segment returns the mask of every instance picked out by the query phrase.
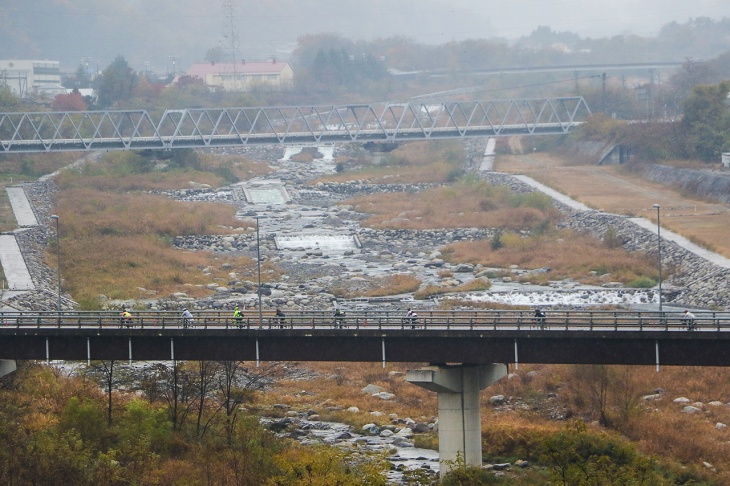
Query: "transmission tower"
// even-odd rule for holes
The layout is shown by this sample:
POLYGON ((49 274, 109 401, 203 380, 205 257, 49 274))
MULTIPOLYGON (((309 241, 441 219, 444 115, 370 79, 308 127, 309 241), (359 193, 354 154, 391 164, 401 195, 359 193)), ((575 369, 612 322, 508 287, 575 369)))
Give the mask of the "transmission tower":
POLYGON ((225 28, 223 36, 227 41, 230 55, 233 80, 233 90, 238 91, 237 63, 238 41, 238 32, 235 23, 235 9, 234 0, 223 0, 223 9, 225 20, 225 28))

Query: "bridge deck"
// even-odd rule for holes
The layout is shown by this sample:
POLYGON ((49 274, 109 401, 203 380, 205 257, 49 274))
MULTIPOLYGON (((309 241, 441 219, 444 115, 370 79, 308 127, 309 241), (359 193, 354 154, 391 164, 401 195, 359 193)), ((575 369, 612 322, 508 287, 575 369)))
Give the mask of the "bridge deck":
POLYGON ((436 311, 423 313, 414 321, 404 318, 402 313, 349 312, 343 320, 335 320, 329 311, 288 313, 283 320, 268 313, 262 315, 261 327, 255 312, 238 322, 227 312, 198 312, 191 326, 185 324, 175 312, 136 312, 130 322, 122 321, 117 313, 0 313, 0 359, 68 360, 174 360, 321 361, 465 363, 557 363, 730 366, 730 312, 697 313, 693 330, 688 332, 686 320, 676 313, 588 311, 550 312, 545 323, 535 322, 530 311, 436 311))
POLYGON ((195 148, 267 144, 314 144, 344 142, 392 142, 412 140, 519 135, 564 134, 583 123, 590 111, 582 97, 566 97, 437 103, 385 103, 350 105, 189 109, 167 110, 157 122, 145 110, 66 112, 0 113, 0 152, 26 152, 195 148))

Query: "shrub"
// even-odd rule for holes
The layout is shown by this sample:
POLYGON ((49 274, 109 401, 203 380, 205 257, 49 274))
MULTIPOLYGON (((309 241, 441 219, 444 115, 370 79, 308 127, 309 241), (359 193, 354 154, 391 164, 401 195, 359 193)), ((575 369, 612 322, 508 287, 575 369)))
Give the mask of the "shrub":
POLYGON ((498 231, 497 229, 492 237, 490 246, 493 251, 494 251, 498 250, 503 247, 502 236, 502 232, 499 228, 498 231))
POLYGON ((603 237, 603 242, 606 247, 611 248, 618 248, 623 246, 623 241, 618 237, 618 233, 615 227, 611 226, 605 230, 603 237))
POLYGON ((648 277, 640 277, 628 283, 627 286, 633 288, 651 288, 657 285, 656 281, 648 277))

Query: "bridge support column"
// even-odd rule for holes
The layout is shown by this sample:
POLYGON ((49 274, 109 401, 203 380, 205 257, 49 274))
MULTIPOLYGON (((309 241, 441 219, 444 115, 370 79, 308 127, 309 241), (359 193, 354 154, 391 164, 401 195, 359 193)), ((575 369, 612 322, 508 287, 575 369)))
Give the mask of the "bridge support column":
POLYGON ((5 376, 13 372, 17 369, 16 362, 15 360, 8 360, 0 359, 0 377, 5 376))
POLYGON ((496 363, 485 365, 446 365, 430 366, 416 370, 407 370, 406 381, 438 393, 438 411, 439 453, 440 471, 446 472, 453 468, 459 454, 467 466, 482 466, 481 429, 479 392, 507 374, 507 365, 496 363))

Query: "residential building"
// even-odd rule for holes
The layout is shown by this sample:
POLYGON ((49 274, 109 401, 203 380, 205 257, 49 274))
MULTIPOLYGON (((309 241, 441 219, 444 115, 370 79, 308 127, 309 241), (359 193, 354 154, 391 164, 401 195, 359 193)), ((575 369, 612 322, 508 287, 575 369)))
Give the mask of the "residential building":
POLYGON ((290 86, 293 81, 293 71, 287 62, 274 61, 254 62, 218 63, 214 62, 195 64, 188 70, 187 75, 202 79, 210 89, 223 89, 227 91, 250 91, 253 87, 260 86, 279 88, 290 86))
POLYGON ((51 97, 67 92, 61 85, 60 61, 40 60, 0 60, 0 85, 9 87, 13 94, 21 98, 25 98, 38 95, 51 97))

